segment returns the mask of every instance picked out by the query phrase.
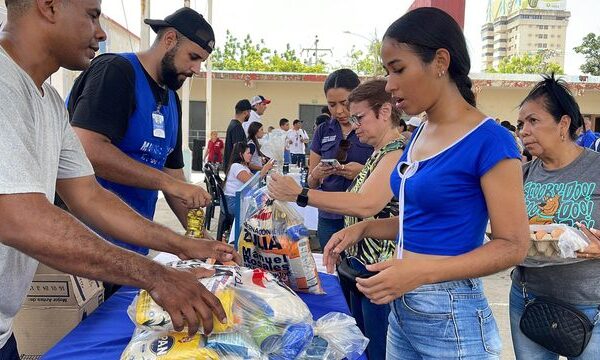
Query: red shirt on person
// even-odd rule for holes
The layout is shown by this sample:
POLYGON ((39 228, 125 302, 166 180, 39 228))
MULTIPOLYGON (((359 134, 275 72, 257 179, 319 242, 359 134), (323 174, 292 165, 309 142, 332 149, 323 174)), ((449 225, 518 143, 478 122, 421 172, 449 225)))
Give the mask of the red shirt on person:
POLYGON ((223 161, 223 156, 224 142, 219 138, 215 139, 217 140, 210 139, 208 143, 208 162, 218 163, 222 163, 223 161))

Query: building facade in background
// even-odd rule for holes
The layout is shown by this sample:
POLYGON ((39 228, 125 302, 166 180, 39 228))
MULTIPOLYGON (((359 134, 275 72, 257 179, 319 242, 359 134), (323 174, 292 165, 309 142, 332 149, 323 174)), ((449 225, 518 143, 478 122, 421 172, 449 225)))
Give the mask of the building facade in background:
POLYGON ((3 27, 5 22, 6 22, 7 14, 6 7, 4 3, 4 1, 0 2, 0 31, 3 27))
POLYGON ((564 68, 566 33, 570 12, 566 11, 566 0, 488 0, 488 5, 486 17, 486 23, 482 26, 481 33, 483 43, 482 50, 482 69, 496 68, 504 57, 518 56, 525 54, 536 54, 541 51, 545 53, 549 62, 557 63, 564 68))
MULTIPOLYGON (((97 55, 105 53, 138 52, 140 45, 140 38, 114 20, 102 14, 100 20, 101 25, 107 36, 107 41, 99 43, 99 50, 97 55)), ((81 72, 67 70, 61 67, 57 72, 52 75, 49 81, 57 90, 62 97, 66 98, 72 87, 75 80, 81 72)))
POLYGON ((464 29, 465 9, 465 0, 414 0, 408 10, 411 10, 422 7, 433 7, 438 8, 444 11, 453 17, 455 21, 459 24, 462 29, 464 29))

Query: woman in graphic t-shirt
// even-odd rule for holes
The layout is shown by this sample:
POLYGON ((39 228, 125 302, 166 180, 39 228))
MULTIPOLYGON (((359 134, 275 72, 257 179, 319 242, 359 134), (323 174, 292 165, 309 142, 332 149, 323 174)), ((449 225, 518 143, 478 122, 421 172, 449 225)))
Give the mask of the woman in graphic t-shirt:
MULTIPOLYGON (((600 233, 597 229, 600 225, 600 153, 579 146, 576 142, 576 131, 582 125, 583 119, 578 106, 564 82, 557 80, 552 76, 547 76, 534 88, 520 105, 519 121, 523 123, 521 134, 525 147, 536 159, 524 165, 525 196, 530 224, 542 224, 559 223, 574 227, 580 225, 590 241, 590 246, 577 255, 586 261, 570 264, 539 267, 528 267, 518 266, 512 274, 512 287, 510 297, 510 315, 513 344, 517 359, 558 359, 558 355, 546 349, 527 338, 520 329, 519 325, 525 306, 522 282, 525 282, 525 290, 529 301, 543 295, 567 303, 584 313, 592 323, 597 323, 600 319, 600 233)), ((578 360, 600 359, 600 326, 595 326, 590 341, 578 360)))
POLYGON ((388 72, 387 89, 397 100, 397 106, 409 115, 426 112, 428 120, 417 129, 390 178, 390 185, 399 202, 399 217, 362 221, 335 234, 330 240, 324 255, 325 264, 331 272, 339 253, 362 238, 397 239, 396 258, 366 267, 376 275, 357 279, 357 288, 375 304, 391 303, 385 359, 500 359, 501 343, 498 329, 484 294, 480 278, 522 262, 528 249, 528 231, 524 204, 520 156, 512 136, 477 109, 469 78, 470 62, 464 36, 459 25, 446 13, 436 8, 420 8, 407 13, 388 28, 382 42, 381 59, 388 72), (488 218, 495 238, 483 245, 483 240, 488 218))

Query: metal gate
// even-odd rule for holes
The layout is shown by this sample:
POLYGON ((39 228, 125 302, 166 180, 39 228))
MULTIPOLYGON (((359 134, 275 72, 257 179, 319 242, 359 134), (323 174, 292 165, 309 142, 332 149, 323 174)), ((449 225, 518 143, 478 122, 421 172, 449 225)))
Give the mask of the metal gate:
MULTIPOLYGON (((318 117, 321 113, 321 109, 326 105, 309 105, 299 104, 299 118, 303 123, 303 128, 307 133, 309 135, 309 139, 312 141, 313 136, 314 132, 314 126, 317 115, 318 117)), ((310 148, 307 144, 307 153, 310 148)), ((290 119, 290 122, 293 122, 293 119, 290 119)))

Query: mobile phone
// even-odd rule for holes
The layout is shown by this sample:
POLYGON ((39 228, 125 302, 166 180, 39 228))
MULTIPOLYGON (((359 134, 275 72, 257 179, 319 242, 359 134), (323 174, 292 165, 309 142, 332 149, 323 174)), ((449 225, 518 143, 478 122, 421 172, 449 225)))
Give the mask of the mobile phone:
POLYGON ((337 168, 337 167, 341 167, 341 165, 337 159, 321 159, 320 162, 326 166, 337 168))

